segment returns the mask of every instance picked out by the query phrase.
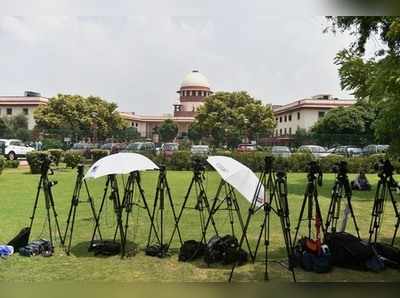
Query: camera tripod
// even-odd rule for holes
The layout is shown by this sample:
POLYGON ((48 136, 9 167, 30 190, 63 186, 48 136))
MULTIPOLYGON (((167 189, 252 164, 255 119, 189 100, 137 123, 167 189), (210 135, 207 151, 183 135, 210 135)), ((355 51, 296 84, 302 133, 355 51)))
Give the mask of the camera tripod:
MULTIPOLYGON (((127 239, 129 227, 129 219, 131 214, 133 210, 133 206, 135 205, 146 210, 149 217, 151 220, 151 214, 149 206, 146 199, 144 191, 141 185, 141 180, 139 171, 134 171, 129 174, 127 182, 124 189, 124 194, 123 199, 121 204, 119 198, 114 200, 114 207, 117 217, 116 216, 117 222, 114 238, 114 242, 116 239, 119 230, 120 235, 121 247, 121 258, 125 257, 127 239), (134 202, 135 184, 139 192, 139 194, 143 205, 141 205, 137 202, 134 202), (125 210, 125 219, 123 213, 125 210)), ((150 221, 151 229, 154 229, 156 238, 159 243, 161 241, 154 225, 154 221, 152 220, 150 221)))
MULTIPOLYGON (((66 227, 63 240, 65 244, 68 235, 68 243, 66 249, 67 256, 70 254, 71 244, 73 235, 77 209, 79 203, 85 202, 89 203, 91 210, 92 214, 96 224, 98 223, 98 219, 96 213, 93 199, 89 192, 86 180, 83 179, 84 175, 84 165, 80 164, 77 168, 77 175, 74 189, 70 207, 68 215, 66 227), (87 201, 81 201, 80 199, 81 191, 83 184, 86 190, 88 198, 87 201)), ((98 231, 100 239, 102 239, 100 229, 98 231)))
MULTIPOLYGON (((288 259, 288 268, 292 273, 293 280, 296 281, 292 260, 292 250, 293 250, 290 231, 289 210, 287 200, 287 187, 286 174, 282 171, 278 172, 276 175, 272 168, 273 158, 268 155, 265 159, 265 164, 255 191, 251 205, 249 209, 247 218, 239 244, 239 250, 241 249, 245 240, 247 232, 251 219, 259 210, 263 210, 263 214, 264 216, 253 257, 253 262, 256 258, 259 246, 262 238, 265 248, 265 265, 264 280, 269 280, 268 269, 268 250, 270 243, 270 222, 271 212, 275 213, 280 218, 282 231, 284 238, 288 259)), ((229 282, 231 282, 233 277, 234 271, 238 264, 235 262, 231 270, 229 278, 229 282)))
POLYGON ((54 222, 56 226, 56 231, 57 235, 60 239, 61 245, 64 245, 64 241, 61 233, 57 212, 56 213, 54 198, 52 192, 52 187, 57 184, 57 181, 50 181, 48 176, 54 174, 53 170, 50 167, 51 162, 52 162, 50 158, 44 156, 41 166, 41 174, 37 189, 32 215, 30 218, 30 225, 29 229, 32 230, 33 224, 34 222, 38 204, 41 191, 43 190, 44 198, 45 199, 46 217, 48 227, 49 239, 53 250, 54 248, 53 236, 52 219, 52 215, 54 218, 54 222))
POLYGON ((382 222, 382 217, 383 217, 385 201, 387 201, 389 196, 391 201, 394 211, 396 219, 395 229, 391 243, 393 247, 395 240, 400 223, 400 216, 396 201, 393 194, 394 191, 398 186, 396 182, 393 177, 393 173, 394 169, 392 165, 389 160, 384 161, 380 161, 376 166, 378 173, 379 180, 377 186, 371 217, 369 232, 369 243, 376 243, 382 222))
POLYGON ((308 171, 307 178, 308 180, 301 209, 297 225, 295 229, 295 236, 293 242, 295 245, 297 238, 298 234, 301 224, 304 220, 308 221, 308 238, 311 239, 312 233, 311 234, 312 226, 312 221, 315 220, 316 224, 321 226, 323 237, 325 237, 326 233, 323 222, 320 208, 318 200, 318 185, 321 186, 322 184, 322 179, 323 175, 321 170, 319 166, 315 161, 311 161, 308 166, 308 171), (307 205, 307 218, 303 220, 303 217, 306 205, 307 205), (314 204, 315 206, 315 216, 314 213, 314 204))
MULTIPOLYGON (((236 216, 239 222, 242 233, 244 232, 244 224, 237 198, 234 190, 232 186, 221 179, 220 183, 217 190, 213 203, 211 207, 209 215, 204 228, 201 241, 206 245, 206 234, 210 223, 213 218, 218 211, 227 211, 231 230, 232 236, 235 236, 234 220, 235 216, 234 213, 236 213, 236 216), (222 191, 224 191, 224 195, 222 199, 220 197, 222 191), (225 208, 223 207, 224 203, 227 204, 225 208)), ((251 249, 247 236, 245 234, 245 241, 251 257, 253 260, 253 255, 251 249)))
MULTIPOLYGON (((179 229, 179 224, 185 209, 191 209, 199 211, 201 234, 202 236, 205 232, 205 225, 207 213, 210 215, 210 207, 205 189, 203 184, 205 167, 198 162, 195 162, 193 166, 193 176, 183 202, 181 209, 177 218, 175 224, 168 246, 169 248, 171 244, 176 231, 179 229), (194 187, 196 198, 196 205, 193 207, 186 207, 187 203, 193 189, 194 187)), ((211 216, 210 221, 217 236, 218 233, 214 219, 211 216)))
MULTIPOLYGON (((347 201, 347 205, 345 211, 347 215, 347 209, 352 218, 357 234, 358 238, 361 239, 359 231, 351 201, 352 197, 352 190, 347 174, 347 162, 343 161, 338 164, 334 166, 334 172, 336 172, 336 176, 334 184, 332 190, 331 200, 327 215, 325 227, 327 231, 330 230, 333 234, 337 232, 337 224, 340 216, 341 206, 341 201, 344 196, 347 201)), ((346 218, 343 219, 342 231, 345 231, 345 226, 346 218)))
MULTIPOLYGON (((169 248, 167 244, 164 241, 164 218, 165 200, 165 196, 167 197, 170 205, 175 223, 177 223, 178 219, 175 210, 169 186, 166 175, 166 170, 165 166, 159 166, 159 175, 153 208, 152 215, 151 213, 150 219, 152 223, 149 234, 147 244, 147 248, 149 248, 152 236, 153 231, 157 235, 155 220, 157 208, 159 212, 159 221, 160 219, 159 230, 160 234, 158 238, 157 245, 158 251, 157 256, 162 257, 166 256, 169 248)), ((176 228, 181 244, 183 243, 179 227, 176 228)))

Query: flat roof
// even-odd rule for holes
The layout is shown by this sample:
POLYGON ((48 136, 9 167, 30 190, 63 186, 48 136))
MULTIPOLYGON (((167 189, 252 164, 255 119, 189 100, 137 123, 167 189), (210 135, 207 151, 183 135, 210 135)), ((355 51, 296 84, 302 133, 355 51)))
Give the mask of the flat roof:
POLYGON ((49 99, 45 97, 21 96, 0 96, 0 105, 3 106, 33 106, 45 104, 48 104, 49 99))
POLYGON ((301 99, 279 107, 274 108, 273 111, 276 114, 280 114, 300 109, 329 109, 344 106, 342 107, 350 106, 356 103, 356 100, 350 99, 301 99))

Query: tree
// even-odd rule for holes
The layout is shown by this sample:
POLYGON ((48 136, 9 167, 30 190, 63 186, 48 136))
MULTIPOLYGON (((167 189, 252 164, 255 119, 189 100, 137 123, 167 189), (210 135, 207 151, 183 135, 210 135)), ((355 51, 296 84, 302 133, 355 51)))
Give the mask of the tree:
POLYGON ((218 147, 221 143, 234 145, 239 142, 244 138, 253 139, 257 136, 269 135, 275 126, 275 119, 271 107, 264 105, 261 101, 253 99, 247 92, 218 92, 206 98, 204 104, 199 108, 196 120, 199 130, 203 136, 210 138, 213 144, 218 147))
POLYGON ((337 54, 335 62, 339 67, 339 73, 342 88, 351 91, 358 100, 362 100, 374 103, 379 111, 375 123, 375 133, 379 142, 387 142, 391 144, 391 148, 394 153, 400 154, 400 128, 399 124, 400 98, 400 17, 330 17, 331 26, 330 29, 335 32, 338 30, 351 32, 356 39, 348 49, 343 50, 337 54), (380 40, 380 48, 375 53, 372 58, 366 58, 365 53, 366 43, 371 38, 380 40))
POLYGON ((132 141, 137 139, 140 138, 140 135, 135 127, 127 127, 129 128, 118 129, 113 132, 113 138, 119 141, 132 141))
POLYGON ((78 95, 70 95, 58 94, 57 96, 50 99, 48 105, 38 108, 34 114, 37 128, 47 133, 52 134, 62 138, 66 136, 79 140, 85 137, 96 137, 101 140, 111 136, 113 132, 125 128, 127 125, 116 110, 118 106, 114 103, 110 103, 98 97, 91 96, 87 97, 83 97, 78 95))
POLYGON ((174 140, 177 135, 178 131, 178 128, 176 124, 170 119, 166 119, 161 125, 158 129, 158 132, 160 136, 160 140, 163 142, 170 142, 174 140))
POLYGON ((24 114, 20 114, 15 116, 10 117, 6 117, 0 118, 0 136, 4 138, 14 138, 19 139, 23 141, 30 141, 32 138, 32 132, 28 128, 28 120, 24 114))
POLYGON ((311 131, 313 137, 319 144, 324 146, 337 145, 346 145, 350 144, 359 145, 365 145, 369 142, 374 141, 373 131, 371 128, 371 116, 370 116, 366 106, 358 105, 357 104, 352 107, 343 108, 345 107, 336 108, 331 110, 313 126, 311 131))
POLYGON ((202 138, 201 130, 200 129, 199 125, 195 120, 190 126, 188 130, 188 136, 189 140, 193 142, 194 144, 198 144, 202 138))
POLYGON ((293 145, 296 147, 300 147, 300 146, 313 143, 311 133, 307 132, 307 130, 302 128, 298 128, 300 129, 297 129, 293 137, 293 145))

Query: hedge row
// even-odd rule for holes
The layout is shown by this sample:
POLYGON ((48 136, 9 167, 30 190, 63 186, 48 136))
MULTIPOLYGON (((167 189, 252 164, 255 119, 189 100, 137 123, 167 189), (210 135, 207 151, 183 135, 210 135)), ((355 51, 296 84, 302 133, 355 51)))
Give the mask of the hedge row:
POLYGON ((0 156, 0 175, 1 175, 6 165, 6 159, 2 156, 0 156))
MULTIPOLYGON (((332 168, 334 164, 342 160, 347 161, 349 172, 356 173, 362 170, 368 173, 375 173, 374 166, 378 160, 386 158, 385 154, 377 154, 363 157, 352 157, 348 158, 336 155, 331 155, 327 157, 317 159, 323 172, 332 172, 332 168)), ((85 161, 85 154, 80 150, 69 150, 64 152, 58 149, 46 151, 37 151, 30 153, 27 157, 32 173, 40 173, 40 161, 43 154, 51 155, 57 164, 62 160, 65 162, 67 167, 75 168, 80 163, 85 161)), ((190 152, 186 151, 178 151, 169 157, 149 155, 147 156, 157 164, 164 165, 170 170, 192 170, 192 157, 190 152)), ((280 157, 274 159, 274 166, 282 168, 289 172, 303 172, 307 171, 307 164, 311 161, 316 159, 311 153, 293 153, 290 157, 286 158, 280 157)), ((244 164, 254 171, 258 172, 262 170, 264 165, 265 152, 233 152, 226 151, 217 153, 220 155, 229 156, 244 164)), ((108 150, 94 149, 91 154, 92 163, 108 155, 108 150)), ((400 161, 393 161, 396 171, 400 173, 400 161)))

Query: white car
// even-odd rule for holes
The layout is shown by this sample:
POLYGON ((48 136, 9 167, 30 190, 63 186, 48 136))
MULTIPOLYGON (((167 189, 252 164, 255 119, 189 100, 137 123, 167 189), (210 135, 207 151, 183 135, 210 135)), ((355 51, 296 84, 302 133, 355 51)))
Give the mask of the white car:
POLYGON ((29 146, 24 144, 21 140, 15 139, 0 139, 0 152, 4 154, 9 160, 14 160, 18 158, 19 157, 25 157, 27 153, 35 150, 35 149, 29 146))
POLYGON ((298 150, 299 152, 303 152, 307 151, 311 153, 313 156, 318 157, 325 157, 330 155, 332 153, 327 151, 326 150, 326 149, 320 146, 314 145, 302 145, 304 146, 300 146, 298 150))
POLYGON ((192 145, 191 150, 191 154, 193 155, 202 156, 206 156, 208 155, 210 150, 208 145, 192 145))

